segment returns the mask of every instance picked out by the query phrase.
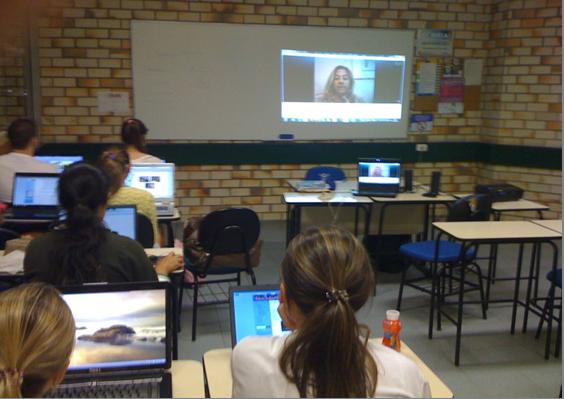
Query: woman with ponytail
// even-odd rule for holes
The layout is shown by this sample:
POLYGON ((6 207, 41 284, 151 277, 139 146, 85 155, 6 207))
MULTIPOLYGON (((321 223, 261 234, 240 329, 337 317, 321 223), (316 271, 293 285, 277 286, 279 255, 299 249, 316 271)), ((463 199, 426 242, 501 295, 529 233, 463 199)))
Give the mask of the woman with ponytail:
POLYGON ((235 347, 232 355, 233 397, 430 397, 429 385, 415 364, 407 358, 391 349, 369 341, 369 329, 357 322, 355 314, 366 302, 372 294, 374 286, 374 276, 369 258, 362 244, 349 232, 333 226, 311 229, 295 237, 290 244, 281 267, 280 305, 278 311, 286 326, 293 331, 290 335, 270 337, 248 337, 235 347))
POLYGON ((131 163, 160 163, 164 161, 147 153, 146 144, 146 137, 148 130, 144 123, 140 120, 135 118, 131 118, 124 121, 121 128, 121 137, 122 141, 126 147, 126 151, 128 152, 131 163))
POLYGON ((62 381, 69 363, 75 339, 75 324, 71 311, 56 289, 51 286, 40 283, 30 283, 2 292, 0 298, 0 397, 41 397, 62 381))
POLYGON ((24 261, 24 272, 35 280, 58 285, 78 284, 96 282, 112 282, 157 281, 157 274, 165 275, 182 266, 182 257, 171 254, 160 259, 154 268, 139 242, 110 232, 103 223, 109 192, 109 179, 101 170, 93 166, 83 163, 69 166, 60 176, 58 190, 60 206, 66 211, 66 218, 51 231, 32 240, 26 249, 24 261))

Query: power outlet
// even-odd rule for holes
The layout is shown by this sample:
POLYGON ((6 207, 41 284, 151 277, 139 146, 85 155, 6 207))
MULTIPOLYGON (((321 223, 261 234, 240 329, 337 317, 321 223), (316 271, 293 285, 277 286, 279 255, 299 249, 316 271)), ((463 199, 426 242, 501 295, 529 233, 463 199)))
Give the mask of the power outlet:
POLYGON ((419 152, 427 152, 428 150, 428 144, 416 144, 416 151, 419 152))

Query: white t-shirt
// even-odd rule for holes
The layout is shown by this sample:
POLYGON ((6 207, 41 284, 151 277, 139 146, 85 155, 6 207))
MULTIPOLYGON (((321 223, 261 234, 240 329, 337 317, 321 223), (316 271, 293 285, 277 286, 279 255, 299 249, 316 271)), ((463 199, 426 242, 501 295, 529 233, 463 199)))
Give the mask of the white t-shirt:
MULTIPOLYGON (((249 397, 293 397, 297 398, 300 396, 296 386, 288 381, 279 367, 279 357, 282 351, 285 340, 293 335, 288 336, 248 337, 235 346, 233 350, 231 363, 233 382, 232 398, 249 397)), ((390 348, 370 341, 367 346, 376 362, 378 373, 375 397, 431 397, 429 384, 418 367, 412 360, 390 348)))
POLYGON ((146 154, 138 158, 130 160, 132 164, 149 163, 162 163, 163 161, 159 158, 149 154, 146 154))
POLYGON ((13 179, 16 172, 20 173, 57 173, 57 167, 54 165, 40 161, 31 156, 20 153, 12 152, 1 156, 0 157, 0 201, 7 202, 11 202, 12 196, 13 179))

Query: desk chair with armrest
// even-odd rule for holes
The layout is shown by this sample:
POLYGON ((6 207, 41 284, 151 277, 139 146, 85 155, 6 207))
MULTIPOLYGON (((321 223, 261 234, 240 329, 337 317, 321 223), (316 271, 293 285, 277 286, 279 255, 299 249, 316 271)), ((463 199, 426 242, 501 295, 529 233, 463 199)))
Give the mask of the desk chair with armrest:
MULTIPOLYGON (((435 304, 437 305, 437 329, 441 330, 441 306, 447 296, 459 295, 458 307, 460 312, 464 303, 460 300, 460 293, 472 290, 479 290, 483 318, 487 318, 482 273, 480 267, 475 261, 478 248, 474 246, 466 247, 459 243, 447 240, 429 240, 405 244, 400 247, 400 252, 408 262, 423 265, 431 264, 431 288, 428 288, 428 276, 411 279, 407 279, 407 267, 402 273, 396 308, 400 311, 403 291, 406 285, 431 295, 428 337, 432 339, 435 304), (465 279, 465 271, 473 271, 477 276, 477 283, 465 279), (427 285, 419 283, 427 280, 427 285), (453 282, 457 283, 458 287, 454 287, 453 282)), ((487 195, 479 194, 465 197, 458 200, 449 206, 447 221, 488 221, 491 213, 491 198, 487 195)), ((446 317, 457 325, 457 329, 461 329, 461 317, 456 321, 449 316, 445 314, 446 317)), ((455 364, 458 365, 459 348, 457 346, 455 364)))
MULTIPOLYGON (((189 282, 185 280, 182 284, 182 288, 193 288, 192 341, 196 340, 197 315, 199 306, 217 304, 228 303, 227 297, 223 300, 217 300, 210 302, 198 302, 199 288, 204 285, 235 282, 239 285, 241 284, 241 273, 245 272, 250 276, 253 285, 256 285, 256 278, 253 269, 260 261, 260 222, 256 213, 249 208, 229 208, 212 212, 205 216, 200 223, 197 236, 200 245, 205 254, 199 261, 192 263, 186 253, 187 249, 185 246, 185 270, 191 272, 193 276, 193 281, 189 282), (231 277, 216 279, 203 279, 207 277, 226 275, 231 277)), ((182 304, 183 289, 180 290, 178 312, 181 312, 182 304)))
POLYGON ((145 248, 153 248, 155 239, 154 241, 155 234, 152 224, 149 218, 145 215, 138 212, 136 214, 136 240, 145 248))

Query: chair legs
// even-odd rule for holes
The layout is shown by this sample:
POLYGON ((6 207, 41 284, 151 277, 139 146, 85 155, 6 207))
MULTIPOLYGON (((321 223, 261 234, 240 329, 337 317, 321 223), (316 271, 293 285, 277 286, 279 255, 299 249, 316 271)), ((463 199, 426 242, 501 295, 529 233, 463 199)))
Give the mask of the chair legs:
MULTIPOLYGON (((555 285, 551 284, 546 301, 542 310, 539 322, 535 336, 537 340, 540 336, 545 319, 546 319, 548 324, 545 351, 545 359, 549 358, 551 341, 552 320, 554 319, 555 297, 555 285)), ((557 325, 557 336, 554 355, 559 358, 561 345, 561 332, 562 310, 561 304, 559 307, 559 314, 556 319, 557 325)))
POLYGON ((194 291, 193 298, 192 322, 192 341, 195 341, 196 337, 197 318, 198 298, 198 288, 199 290, 198 278, 195 274, 194 276, 194 280, 193 287, 194 291))

